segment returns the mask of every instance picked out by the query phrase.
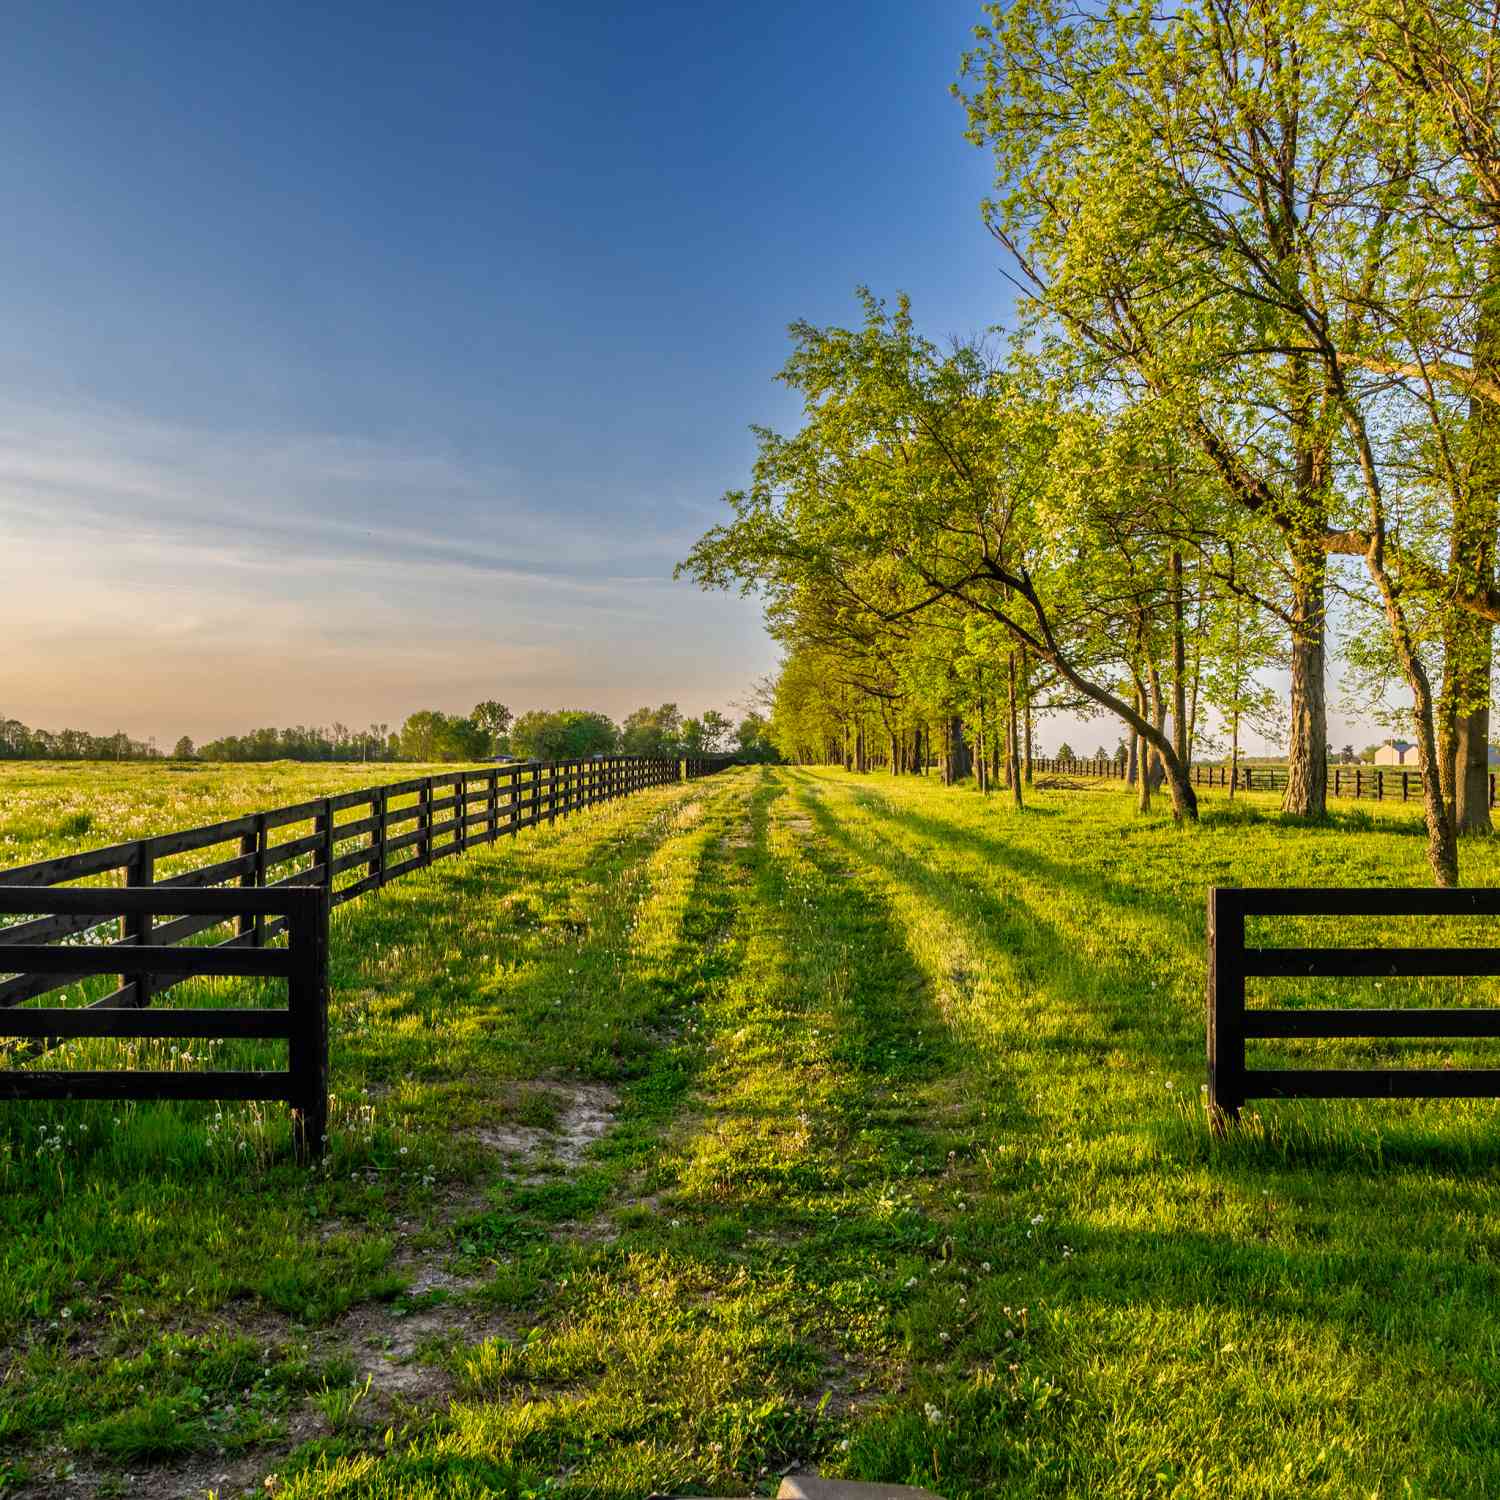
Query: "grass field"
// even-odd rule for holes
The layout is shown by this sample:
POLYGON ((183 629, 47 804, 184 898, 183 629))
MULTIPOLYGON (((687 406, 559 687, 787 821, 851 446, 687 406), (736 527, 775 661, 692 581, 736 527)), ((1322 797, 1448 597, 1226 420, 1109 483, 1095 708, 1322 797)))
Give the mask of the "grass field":
POLYGON ((19 762, 0 762, 0 868, 165 832, 202 826, 248 812, 289 806, 314 798, 456 769, 453 765, 275 762, 258 764, 19 762))
MULTIPOLYGON (((1364 805, 1313 829, 1282 820, 1270 800, 1205 793, 1201 828, 1136 817, 1119 788, 1041 790, 1026 813, 933 780, 752 768, 630 799, 432 869, 334 914, 334 1144, 326 1171, 298 1172, 278 1109, 78 1105, 0 1111, 0 1486, 18 1494, 643 1497, 651 1492, 768 1493, 785 1467, 926 1484, 944 1496, 1483 1496, 1500 1492, 1500 1134, 1492 1104, 1267 1105, 1221 1143, 1202 1124, 1203 888, 1209 884, 1427 884, 1417 813, 1364 805)), ((105 768, 89 844, 266 803, 224 771, 218 804, 137 827, 105 768)), ((1426 981, 1380 1003, 1494 1002, 1489 981, 1426 981)), ((1488 844, 1465 850, 1465 880, 1495 884, 1500 865, 1488 844)), ((1352 1057, 1418 1057, 1408 1044, 1343 1044, 1352 1057)), ((1342 941, 1382 941, 1380 924, 1343 925, 1342 941)))

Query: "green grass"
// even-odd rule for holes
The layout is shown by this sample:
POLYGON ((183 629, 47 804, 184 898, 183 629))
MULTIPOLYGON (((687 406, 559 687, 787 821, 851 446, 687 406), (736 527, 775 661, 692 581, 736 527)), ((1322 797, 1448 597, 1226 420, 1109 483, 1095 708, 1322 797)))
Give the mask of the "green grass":
POLYGON ((458 769, 451 765, 275 762, 237 765, 202 763, 0 761, 0 869, 166 832, 207 825, 245 813, 289 806, 317 797, 458 769))
MULTIPOLYGON (((1202 827, 1136 818, 1121 790, 1039 791, 1026 813, 929 779, 752 769, 634 798, 437 867, 335 913, 334 1144, 326 1172, 298 1172, 278 1109, 85 1105, 0 1109, 0 1484, 43 1495, 68 1471, 86 1493, 127 1493, 126 1472, 230 1494, 242 1486, 293 1498, 770 1493, 785 1466, 927 1485, 944 1496, 1483 1496, 1500 1492, 1500 1233, 1495 1106, 1481 1102, 1262 1105, 1225 1141, 1210 1139, 1201 1114, 1204 887, 1210 884, 1427 884, 1417 811, 1362 805, 1313 828, 1280 817, 1272 799, 1205 793, 1202 827)), ((1342 986, 1349 1003, 1495 1003, 1493 982, 1342 986)), ((1434 1063, 1432 1045, 1340 1043, 1327 1056, 1434 1063)), ((1493 845, 1465 848, 1467 881, 1500 879, 1493 845)), ((1267 985, 1253 1001, 1327 1003, 1312 985, 1267 985)), ((1330 925, 1281 923, 1268 941, 1334 940, 1330 925)), ((1393 941, 1394 926, 1342 924, 1337 941, 1393 941)), ((1472 923, 1442 940, 1484 942, 1472 923)))

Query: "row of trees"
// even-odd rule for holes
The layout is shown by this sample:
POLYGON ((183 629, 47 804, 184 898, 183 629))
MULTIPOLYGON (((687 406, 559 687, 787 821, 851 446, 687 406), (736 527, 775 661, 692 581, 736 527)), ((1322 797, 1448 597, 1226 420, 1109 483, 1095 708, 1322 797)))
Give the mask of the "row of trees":
POLYGON ((134 740, 121 730, 109 735, 98 735, 85 731, 70 729, 54 732, 29 727, 18 720, 0 717, 0 759, 134 760, 147 759, 159 754, 153 742, 134 740))
MULTIPOLYGON (((715 709, 686 719, 674 703, 634 711, 619 727, 603 713, 583 710, 531 710, 517 718, 505 704, 486 699, 465 716, 425 709, 412 714, 396 729, 379 722, 357 731, 337 722, 330 727, 262 728, 241 736, 228 736, 197 746, 185 736, 176 743, 172 758, 219 762, 346 761, 470 762, 502 756, 544 760, 576 759, 606 753, 672 756, 734 753, 747 760, 775 759, 766 719, 753 711, 736 725, 715 709)), ((155 743, 135 741, 124 735, 94 736, 76 730, 54 734, 31 729, 15 720, 0 719, 0 759, 160 759, 155 743)))
POLYGON ((1500 12, 1458 0, 1189 0, 1165 12, 1150 4, 1016 0, 988 8, 958 85, 972 142, 993 154, 996 190, 982 212, 1016 268, 1021 326, 1009 341, 936 344, 918 334, 905 299, 893 309, 865 293, 863 324, 850 329, 796 324, 784 380, 804 397, 804 426, 790 437, 762 430, 751 486, 728 496, 734 519, 704 536, 682 568, 705 586, 763 590, 771 628, 787 648, 772 724, 781 748, 865 758, 877 733, 894 768, 909 764, 925 724, 996 747, 1019 801, 1019 763, 1035 712, 1064 708, 1114 714, 1184 820, 1198 815, 1188 768, 1209 727, 1234 741, 1244 720, 1272 712, 1266 670, 1290 673, 1288 811, 1316 818, 1326 811, 1327 668, 1341 635, 1347 688, 1374 704, 1399 691, 1420 756, 1430 863, 1440 885, 1457 881, 1458 834, 1488 831, 1487 758, 1500 459, 1500 12))

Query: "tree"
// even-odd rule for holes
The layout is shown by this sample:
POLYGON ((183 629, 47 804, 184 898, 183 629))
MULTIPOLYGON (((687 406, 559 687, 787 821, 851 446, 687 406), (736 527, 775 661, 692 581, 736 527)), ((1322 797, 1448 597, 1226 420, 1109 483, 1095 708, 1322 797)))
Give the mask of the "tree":
POLYGON ((403 759, 422 763, 474 761, 484 758, 489 753, 490 737, 488 732, 468 718, 435 710, 423 710, 408 716, 400 732, 400 752, 403 759))
POLYGON ((172 758, 179 760, 189 760, 195 758, 195 747, 191 738, 185 735, 179 739, 174 748, 172 758))
POLYGON ((760 711, 752 710, 742 718, 735 731, 737 758, 753 763, 771 763, 780 759, 771 737, 771 726, 769 721, 760 711))
POLYGON ((717 710, 709 709, 702 716, 701 729, 702 753, 709 755, 721 754, 726 748, 734 727, 731 721, 717 710))
POLYGON ((679 755, 682 748, 682 718, 676 703, 664 703, 657 708, 641 707, 629 714, 621 725, 620 744, 625 754, 664 757, 679 755))
MULTIPOLYGON (((865 292, 866 323, 858 331, 794 324, 795 351, 781 378, 804 393, 805 426, 791 439, 762 430, 752 487, 726 496, 736 519, 705 534, 679 569, 708 587, 758 588, 768 596, 768 613, 796 612, 810 593, 827 595, 848 614, 892 626, 934 620, 961 641, 969 619, 997 626, 1006 642, 1004 692, 1007 743, 1018 745, 1019 654, 1044 665, 1091 704, 1117 714, 1156 751, 1169 781, 1177 817, 1195 819, 1198 805, 1185 764, 1159 726, 1113 690, 1111 665, 1120 660, 1120 616, 1108 606, 1120 555, 1105 525, 1078 526, 1081 495, 1059 478, 1076 452, 1074 473, 1084 485, 1097 441, 1097 418, 1061 409, 992 362, 983 346, 963 344, 946 355, 916 334, 905 298, 894 314, 865 292)), ((944 739, 954 742, 950 717, 944 739)))
POLYGON ((495 700, 485 700, 475 705, 469 716, 472 722, 489 736, 489 750, 491 754, 504 754, 508 748, 507 735, 513 719, 512 711, 505 705, 495 700))
POLYGON ((1064 741, 1060 744, 1056 758, 1062 761, 1071 761, 1076 759, 1075 753, 1069 742, 1064 741))
POLYGON ((602 713, 580 710, 543 711, 532 710, 516 719, 511 730, 512 752, 524 758, 544 761, 582 759, 616 750, 619 740, 619 731, 611 720, 602 713))
POLYGON ((1292 690, 1289 810, 1322 812, 1326 739, 1323 674, 1328 557, 1360 559, 1408 695, 1422 774, 1429 858, 1440 885, 1457 880, 1452 788, 1457 723, 1487 700, 1488 631, 1476 643, 1462 618, 1499 619, 1494 579, 1496 460, 1488 359, 1500 350, 1500 273, 1495 196, 1485 178, 1496 139, 1495 17, 1461 6, 1284 7, 1271 0, 1192 0, 1165 13, 1144 4, 1081 12, 1040 0, 1022 0, 991 17, 965 67, 972 139, 994 149, 1000 196, 988 210, 991 226, 1017 256, 1027 282, 1028 333, 1048 358, 1114 401, 1169 413, 1254 530, 1281 538, 1290 600, 1292 690), (1453 390, 1475 403, 1459 420, 1453 390), (1435 690, 1434 658, 1443 659, 1442 689, 1435 690))

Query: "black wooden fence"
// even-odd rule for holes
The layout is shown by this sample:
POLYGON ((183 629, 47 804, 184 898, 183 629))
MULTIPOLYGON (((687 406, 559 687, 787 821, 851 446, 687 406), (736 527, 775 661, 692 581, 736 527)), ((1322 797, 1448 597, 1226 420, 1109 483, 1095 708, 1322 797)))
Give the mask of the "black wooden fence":
POLYGON ((3 963, 51 986, 75 983, 87 976, 113 973, 128 963, 137 993, 157 993, 192 976, 248 976, 286 980, 287 1007, 143 1009, 114 993, 115 1005, 11 1007, 0 1016, 3 1034, 43 1046, 77 1038, 284 1039, 288 1044, 287 1067, 278 1071, 110 1071, 9 1069, 0 1071, 0 1099, 189 1099, 282 1100, 291 1104, 298 1156, 305 1160, 322 1154, 327 1126, 328 892, 322 887, 288 886, 278 890, 136 888, 114 889, 0 887, 0 915, 30 914, 32 920, 7 927, 3 963), (177 921, 153 930, 157 941, 175 927, 178 936, 231 920, 274 918, 289 938, 285 947, 255 948, 239 937, 211 946, 64 945, 27 940, 50 930, 114 918, 141 931, 151 930, 156 917, 176 917, 177 921))
POLYGON ((1250 1098, 1500 1097, 1500 1069, 1248 1069, 1245 1062, 1247 1039, 1421 1038, 1500 1038, 1500 1008, 1246 1008, 1246 978, 1500 976, 1500 947, 1377 947, 1351 948, 1246 947, 1245 918, 1265 916, 1500 917, 1500 889, 1420 890, 1214 888, 1208 893, 1207 1097, 1214 1124, 1233 1117, 1250 1098))
MULTIPOLYGON (((1327 792, 1330 797, 1363 800, 1421 800, 1421 772, 1402 768, 1360 765, 1327 767, 1327 792)), ((1126 763, 1118 758, 1073 759, 1035 758, 1032 769, 1039 774, 1060 774, 1122 779, 1126 776, 1126 763)), ((1235 769, 1234 787, 1248 791, 1281 791, 1287 786, 1288 774, 1286 767, 1241 765, 1235 769)), ((1230 767, 1214 764, 1195 764, 1189 768, 1193 785, 1229 787, 1230 767)), ((1496 807, 1496 773, 1489 773, 1489 806, 1496 807)))
POLYGON ((0 994, 0 1041, 21 1040, 23 1062, 59 1041, 82 1037, 286 1037, 291 1051, 286 1073, 99 1072, 0 1068, 0 1098, 275 1098, 292 1103, 300 1151, 314 1155, 322 1149, 327 1095, 326 947, 328 910, 433 862, 599 802, 713 773, 729 763, 723 758, 612 757, 549 763, 524 762, 415 778, 0 871, 0 918, 23 916, 0 926, 0 994), (256 975, 285 978, 291 990, 287 1011, 168 1009, 142 1014, 157 996, 188 978, 215 975, 256 975), (27 1003, 103 974, 119 975, 118 987, 87 1005, 36 1007, 27 1003), (233 923, 234 931, 216 941, 180 945, 233 923))

